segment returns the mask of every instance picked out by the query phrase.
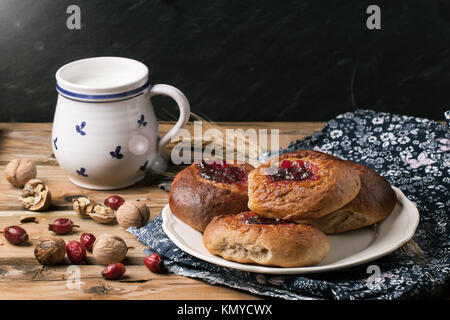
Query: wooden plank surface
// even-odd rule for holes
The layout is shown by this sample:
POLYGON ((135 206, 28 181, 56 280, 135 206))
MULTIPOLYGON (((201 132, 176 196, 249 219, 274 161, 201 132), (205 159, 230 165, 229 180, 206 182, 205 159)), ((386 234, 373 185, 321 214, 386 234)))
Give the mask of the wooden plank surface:
MULTIPOLYGON (((34 161, 40 165, 58 165, 52 153, 51 139, 51 124, 45 123, 0 123, 0 164, 6 164, 13 159, 20 158, 29 159, 34 161)), ((325 124, 325 122, 257 122, 258 123, 248 122, 237 123, 229 122, 222 122, 213 126, 221 130, 237 128, 247 129, 252 128, 257 130, 262 129, 280 129, 280 146, 287 146, 290 141, 303 138, 322 128, 325 124)), ((171 122, 160 122, 159 128, 160 136, 166 133, 173 125, 171 122)), ((193 135, 193 124, 190 123, 186 127, 193 135)), ((171 146, 169 145, 165 152, 169 151, 171 146)))
MULTIPOLYGON (((37 164, 38 176, 48 184, 54 198, 51 209, 44 213, 33 213, 23 210, 17 200, 22 190, 13 187, 0 176, 0 228, 11 225, 19 224, 20 217, 27 215, 36 216, 39 223, 30 223, 23 225, 31 237, 27 246, 13 246, 0 236, 0 299, 259 299, 260 297, 226 287, 206 284, 205 282, 172 274, 155 274, 148 271, 143 264, 145 247, 118 225, 103 225, 90 220, 81 219, 72 210, 71 198, 80 195, 91 195, 100 201, 113 193, 106 191, 91 191, 80 188, 68 182, 67 175, 57 165, 51 149, 51 123, 0 123, 0 171, 3 172, 6 164, 11 160, 17 158, 24 158, 32 160, 37 164), (34 257, 33 250, 38 239, 51 233, 47 229, 48 222, 60 217, 68 217, 81 227, 73 233, 63 236, 64 240, 79 239, 81 232, 90 232, 98 235, 106 232, 118 235, 125 240, 130 249, 125 262, 127 269, 126 277, 119 281, 106 281, 101 276, 102 266, 97 265, 95 260, 89 253, 85 264, 79 266, 80 286, 74 286, 71 277, 74 271, 67 260, 65 265, 54 267, 45 267, 38 264, 34 257)), ((219 123, 214 125, 221 130, 229 128, 280 129, 280 146, 285 147, 290 141, 303 138, 322 128, 325 123, 270 122, 272 123, 219 123)), ((143 181, 133 187, 112 192, 122 196, 126 199, 149 199, 152 217, 156 216, 167 203, 168 194, 156 187, 154 177, 149 176, 143 181)), ((173 123, 164 122, 160 124, 160 135, 168 131, 173 123)), ((186 127, 192 132, 192 123, 186 127)), ((170 146, 164 151, 170 152, 170 146)))

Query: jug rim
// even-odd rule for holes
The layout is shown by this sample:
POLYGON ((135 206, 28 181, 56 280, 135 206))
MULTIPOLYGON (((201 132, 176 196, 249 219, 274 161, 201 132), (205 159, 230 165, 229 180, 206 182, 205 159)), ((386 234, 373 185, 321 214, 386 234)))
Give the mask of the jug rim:
POLYGON ((106 56, 104 57, 94 57, 77 60, 64 65, 58 69, 55 75, 56 79, 56 90, 61 94, 69 98, 77 99, 98 100, 125 98, 138 94, 150 86, 148 79, 148 69, 146 65, 139 61, 130 58, 106 56))

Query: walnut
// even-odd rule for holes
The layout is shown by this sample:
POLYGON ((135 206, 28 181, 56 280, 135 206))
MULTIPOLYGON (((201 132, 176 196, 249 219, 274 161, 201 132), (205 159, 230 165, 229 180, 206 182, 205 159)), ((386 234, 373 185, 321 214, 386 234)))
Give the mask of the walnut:
POLYGON ((49 208, 51 204, 51 194, 47 186, 39 179, 31 179, 26 183, 24 187, 19 201, 23 206, 31 211, 43 211, 49 208))
POLYGON ((111 222, 116 218, 116 214, 115 211, 108 207, 101 204, 98 204, 93 207, 92 212, 89 212, 89 216, 96 221, 102 223, 106 224, 111 222))
POLYGON ((61 263, 64 259, 66 252, 66 245, 63 239, 56 237, 48 237, 43 239, 35 246, 34 254, 39 263, 45 265, 56 265, 61 263))
POLYGON ((79 214, 82 218, 86 218, 86 219, 90 218, 89 213, 90 211, 91 213, 94 207, 97 203, 95 201, 92 197, 80 197, 76 199, 72 199, 74 211, 79 214))
POLYGON ((22 187, 31 179, 36 178, 37 172, 36 167, 32 161, 24 159, 15 159, 9 162, 5 168, 4 174, 7 181, 14 185, 16 187, 22 187))
POLYGON ((106 265, 122 261, 125 258, 128 251, 128 248, 124 240, 117 236, 114 236, 110 234, 101 234, 94 243, 92 252, 94 256, 98 263, 106 265))
POLYGON ((120 206, 117 212, 117 221, 122 227, 127 228, 131 226, 140 227, 146 224, 150 217, 150 213, 148 208, 145 202, 139 201, 127 201, 121 206, 120 206))

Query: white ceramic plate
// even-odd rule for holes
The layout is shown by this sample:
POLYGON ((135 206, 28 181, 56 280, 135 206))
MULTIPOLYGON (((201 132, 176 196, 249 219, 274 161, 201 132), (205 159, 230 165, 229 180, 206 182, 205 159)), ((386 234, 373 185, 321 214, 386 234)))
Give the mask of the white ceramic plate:
POLYGON ((322 272, 340 269, 364 263, 388 254, 400 247, 412 238, 419 222, 419 212, 415 206, 399 189, 394 187, 397 197, 397 203, 391 215, 377 226, 368 227, 336 235, 329 235, 330 251, 326 258, 318 265, 307 267, 290 268, 270 267, 233 262, 211 254, 205 247, 202 240, 202 234, 180 220, 172 214, 168 205, 162 210, 163 222, 163 230, 174 243, 182 250, 202 260, 222 266, 250 272, 277 274, 296 274, 322 272))

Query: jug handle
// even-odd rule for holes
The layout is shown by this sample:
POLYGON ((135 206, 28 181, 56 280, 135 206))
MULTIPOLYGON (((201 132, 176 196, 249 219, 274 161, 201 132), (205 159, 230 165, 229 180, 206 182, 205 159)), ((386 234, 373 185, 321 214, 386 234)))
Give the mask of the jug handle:
POLYGON ((147 93, 147 97, 150 98, 157 95, 164 95, 172 98, 176 102, 178 106, 180 111, 180 115, 178 120, 174 126, 159 140, 158 147, 159 152, 165 145, 169 143, 173 136, 177 134, 179 130, 185 126, 189 119, 190 115, 190 106, 188 101, 184 94, 178 89, 172 86, 164 84, 156 84, 151 87, 147 93))

